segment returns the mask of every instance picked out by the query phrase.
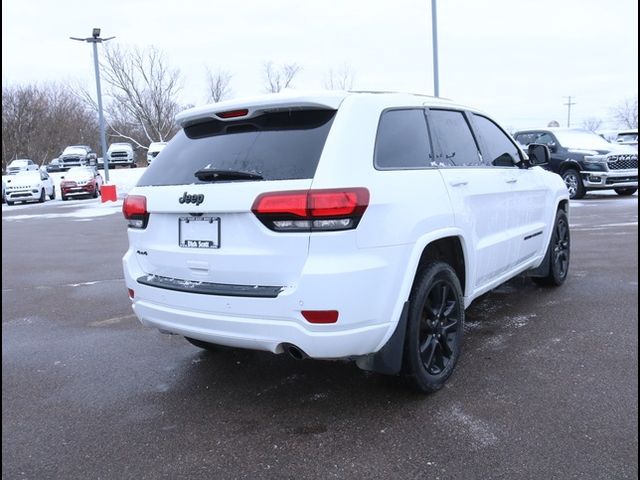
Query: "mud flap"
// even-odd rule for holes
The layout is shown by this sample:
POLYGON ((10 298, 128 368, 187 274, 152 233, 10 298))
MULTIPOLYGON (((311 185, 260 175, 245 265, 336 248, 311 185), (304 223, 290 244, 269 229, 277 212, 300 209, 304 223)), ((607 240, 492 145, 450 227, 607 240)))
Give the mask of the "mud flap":
POLYGON ((395 375, 400 373, 402 366, 406 329, 409 307, 409 300, 404 305, 396 329, 385 345, 377 352, 357 358, 356 362, 357 366, 361 369, 387 375, 395 375))

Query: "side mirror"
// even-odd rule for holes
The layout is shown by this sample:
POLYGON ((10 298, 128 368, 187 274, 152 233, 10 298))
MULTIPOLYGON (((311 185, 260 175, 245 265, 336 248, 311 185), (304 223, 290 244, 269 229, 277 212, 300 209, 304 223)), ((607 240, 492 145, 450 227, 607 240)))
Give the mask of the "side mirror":
POLYGON ((538 144, 532 144, 534 143, 528 145, 529 166, 539 166, 543 165, 548 164, 550 157, 550 153, 548 145, 538 144))

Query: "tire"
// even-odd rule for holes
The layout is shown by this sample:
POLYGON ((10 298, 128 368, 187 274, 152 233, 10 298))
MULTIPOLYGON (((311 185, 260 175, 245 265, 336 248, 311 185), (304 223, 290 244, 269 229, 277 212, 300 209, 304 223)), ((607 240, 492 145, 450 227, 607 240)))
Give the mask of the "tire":
POLYGON ((578 171, 574 169, 570 168, 562 173, 562 177, 569 192, 570 199, 579 199, 584 197, 585 193, 585 189, 582 180, 578 171))
POLYGON ((94 191, 92 195, 92 198, 97 198, 98 196, 98 187, 96 184, 96 189, 95 187, 94 191))
POLYGON ((228 349, 228 347, 218 345, 203 341, 187 337, 184 337, 188 342, 195 346, 208 351, 218 351, 228 349))
POLYGON ((54 200, 56 197, 55 188, 56 187, 52 188, 52 192, 50 196, 49 195, 50 200, 54 200))
POLYGON ((130 163, 130 168, 137 168, 137 164, 133 163, 131 165, 130 163))
POLYGON ((544 276, 538 277, 532 277, 535 283, 545 286, 559 286, 563 284, 566 279, 568 273, 570 262, 570 232, 568 218, 564 210, 559 209, 557 213, 549 245, 548 244, 545 260, 546 262, 548 258, 548 270, 544 276))
POLYGON ((428 264, 426 268, 420 271, 410 297, 410 306, 404 350, 404 373, 418 390, 425 393, 431 393, 441 389, 452 373, 459 358, 462 342, 464 318, 464 300, 459 280, 455 272, 448 264, 439 261, 428 264))
POLYGON ((38 200, 39 203, 44 203, 46 199, 46 193, 44 187, 41 191, 41 194, 38 200))
POLYGON ((615 188, 614 190, 618 195, 623 196, 630 196, 634 194, 637 190, 637 187, 627 187, 625 188, 615 188))
POLYGON ((68 197, 63 194, 61 194, 61 200, 63 201, 67 201, 68 199, 68 197))
POLYGON ((13 206, 15 202, 11 201, 6 201, 7 206, 13 206))

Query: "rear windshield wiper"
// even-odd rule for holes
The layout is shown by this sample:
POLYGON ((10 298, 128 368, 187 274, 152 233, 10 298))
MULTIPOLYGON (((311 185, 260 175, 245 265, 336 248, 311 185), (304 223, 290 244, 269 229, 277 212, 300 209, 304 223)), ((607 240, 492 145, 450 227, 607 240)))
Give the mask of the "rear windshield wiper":
POLYGON ((229 180, 262 180, 264 179, 262 175, 256 173, 240 171, 215 169, 206 167, 195 172, 195 176, 199 179, 198 180, 211 182, 229 180))

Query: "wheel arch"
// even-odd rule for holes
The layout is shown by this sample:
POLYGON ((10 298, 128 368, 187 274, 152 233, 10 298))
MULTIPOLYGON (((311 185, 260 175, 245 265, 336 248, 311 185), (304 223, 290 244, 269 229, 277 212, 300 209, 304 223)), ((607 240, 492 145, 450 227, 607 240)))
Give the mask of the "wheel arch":
POLYGON ((432 232, 420 238, 416 241, 407 266, 405 279, 399 293, 391 327, 374 353, 358 358, 356 363, 362 369, 387 374, 396 374, 401 370, 409 306, 409 297, 420 274, 431 261, 444 261, 452 267, 458 276, 463 294, 471 290, 469 270, 472 261, 470 257, 472 251, 468 248, 462 231, 454 228, 448 228, 443 230, 432 232))
POLYGON ((567 159, 560 164, 558 174, 563 175, 567 170, 572 169, 576 170, 578 173, 581 171, 581 167, 579 163, 575 160, 569 159, 567 159))

